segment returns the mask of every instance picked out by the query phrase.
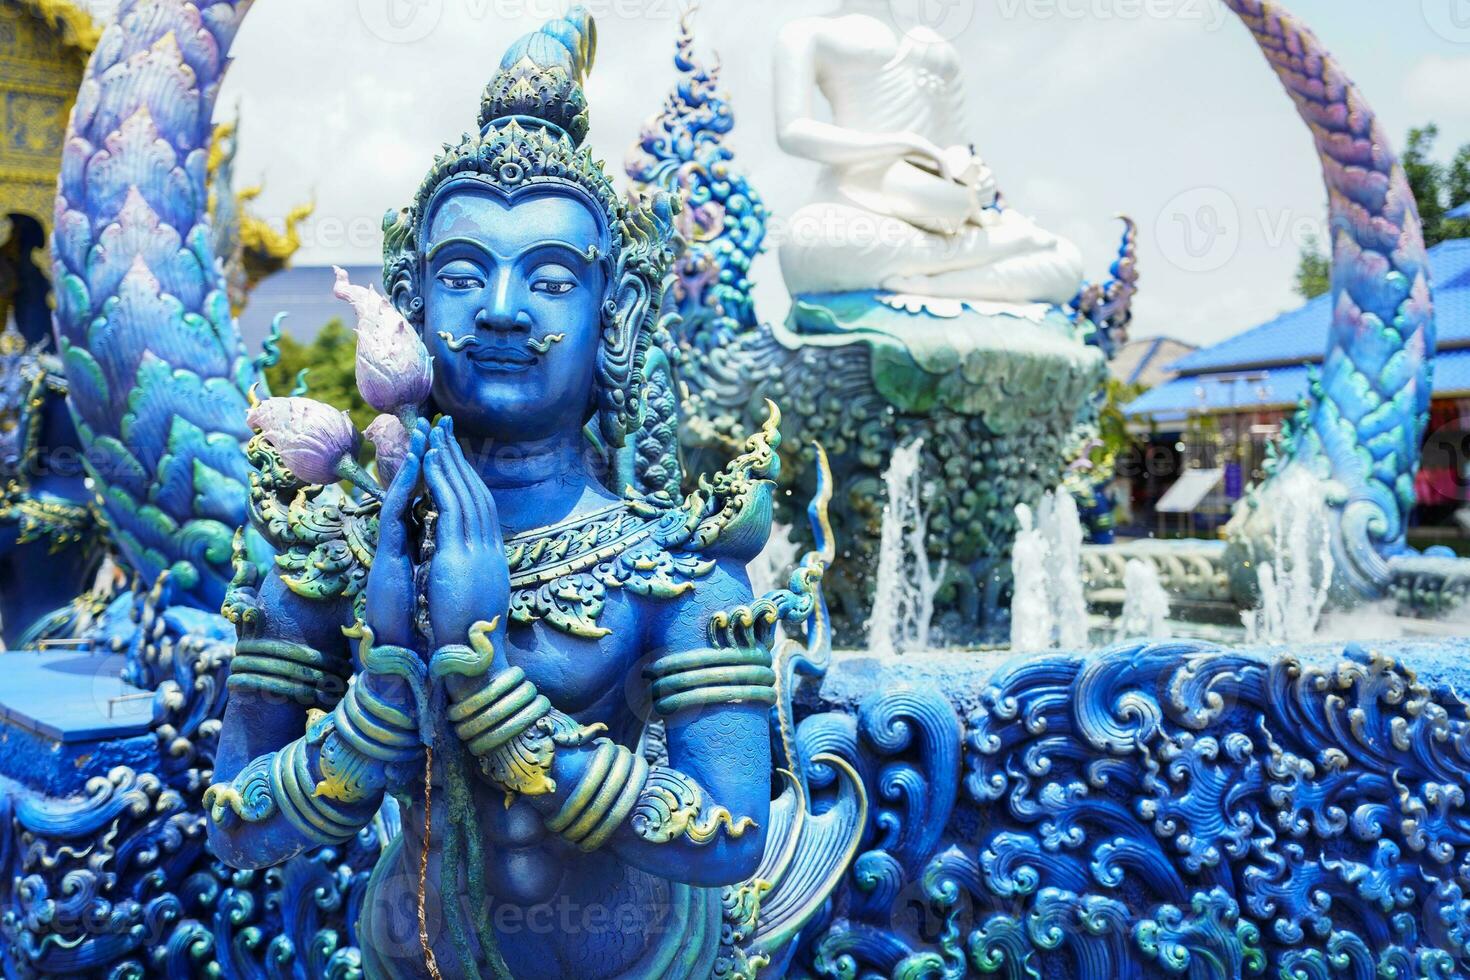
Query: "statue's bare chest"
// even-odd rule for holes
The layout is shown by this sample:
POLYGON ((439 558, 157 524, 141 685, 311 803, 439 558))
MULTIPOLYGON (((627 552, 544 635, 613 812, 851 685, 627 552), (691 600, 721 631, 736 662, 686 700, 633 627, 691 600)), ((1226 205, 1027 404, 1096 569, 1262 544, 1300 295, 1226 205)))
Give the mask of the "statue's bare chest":
POLYGON ((958 53, 954 46, 938 35, 920 28, 908 34, 896 33, 892 28, 870 17, 852 17, 841 20, 843 31, 830 33, 819 42, 818 56, 821 76, 848 84, 861 78, 879 82, 899 76, 910 81, 914 75, 926 75, 946 83, 958 81, 962 67, 958 53))
POLYGON ((854 25, 854 29, 824 39, 818 49, 818 83, 838 125, 877 131, 917 131, 939 141, 954 136, 949 132, 957 120, 954 105, 959 96, 961 66, 953 46, 936 37, 934 44, 917 43, 911 36, 896 35, 892 29, 869 18, 847 18, 841 23, 854 25))
POLYGON ((584 722, 601 721, 613 727, 629 719, 630 696, 638 693, 644 630, 641 620, 648 610, 620 593, 609 598, 598 618, 599 625, 611 632, 597 638, 569 635, 540 622, 521 625, 513 622, 508 632, 507 662, 524 670, 529 680, 559 708, 584 722))

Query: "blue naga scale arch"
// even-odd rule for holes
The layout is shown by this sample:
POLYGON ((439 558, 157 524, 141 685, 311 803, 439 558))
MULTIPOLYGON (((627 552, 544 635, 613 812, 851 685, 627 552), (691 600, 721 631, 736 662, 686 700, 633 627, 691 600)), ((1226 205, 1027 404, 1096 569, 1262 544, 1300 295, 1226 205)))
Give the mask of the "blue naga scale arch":
POLYGON ((250 0, 124 0, 89 62, 68 133, 59 181, 52 255, 56 294, 55 335, 69 386, 67 402, 81 440, 107 535, 136 587, 90 619, 87 640, 123 660, 122 680, 152 696, 142 733, 96 743, 75 759, 6 719, 7 778, 0 779, 0 958, 6 977, 140 978, 145 977, 361 977, 354 927, 360 895, 382 843, 396 832, 387 817, 339 848, 325 848, 262 872, 232 872, 209 854, 200 793, 210 780, 235 632, 216 611, 230 579, 231 538, 245 522, 248 493, 244 412, 258 371, 241 346, 210 234, 207 166, 214 106, 233 40, 250 0), (12 778, 28 767, 36 785, 12 778))
MULTIPOLYGON (((1252 491, 1231 529, 1235 569, 1250 570, 1269 555, 1272 523, 1287 474, 1305 471, 1332 505, 1336 598, 1343 603, 1384 597, 1392 580, 1391 560, 1408 554, 1406 535, 1431 399, 1436 333, 1429 265, 1418 208, 1404 170, 1381 123, 1358 88, 1313 33, 1277 4, 1260 0, 1226 0, 1253 35, 1313 137, 1327 188, 1332 249, 1332 322, 1322 367, 1312 378, 1311 389, 1272 460, 1267 481, 1252 491)), ((1249 581, 1237 591, 1250 593, 1249 581)))
POLYGON ((148 582, 167 570, 179 591, 200 608, 219 609, 229 580, 234 529, 245 524, 249 481, 242 443, 251 435, 244 421, 248 390, 260 379, 254 362, 246 355, 230 310, 228 289, 214 250, 208 214, 208 161, 215 101, 228 63, 228 50, 250 1, 199 3, 126 3, 89 62, 69 127, 59 180, 52 249, 56 299, 54 323, 58 351, 70 386, 69 406, 112 538, 130 570, 148 582))

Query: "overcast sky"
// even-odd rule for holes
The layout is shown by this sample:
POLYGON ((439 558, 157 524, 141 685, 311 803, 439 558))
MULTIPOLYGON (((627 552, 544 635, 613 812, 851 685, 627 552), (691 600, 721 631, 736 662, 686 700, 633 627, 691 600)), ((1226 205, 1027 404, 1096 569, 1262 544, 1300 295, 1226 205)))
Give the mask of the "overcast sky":
MULTIPOLYGON (((897 5, 925 3, 966 59, 969 129, 1011 204, 1080 244, 1091 278, 1103 278, 1116 249, 1120 211, 1140 221, 1142 285, 1133 335, 1169 334, 1197 344, 1218 340, 1297 304, 1290 289, 1299 241, 1324 221, 1325 197, 1311 141, 1244 27, 1216 0, 892 0, 897 5)), ((257 0, 237 41, 219 112, 244 117, 236 181, 266 184, 256 210, 273 218, 307 197, 319 204, 298 262, 377 262, 383 210, 406 204, 437 148, 472 126, 481 90, 509 41, 564 7, 559 0, 257 0)), ((1470 134, 1470 0, 1289 0, 1287 5, 1319 33, 1399 141, 1410 125, 1439 122, 1444 156, 1470 134)), ((702 49, 720 54, 739 123, 730 144, 774 213, 789 214, 804 202, 814 169, 778 151, 771 116, 772 39, 786 19, 836 10, 836 0, 705 0, 696 22, 702 49)), ((680 0, 589 0, 600 31, 599 56, 589 91, 595 149, 620 173, 626 148, 675 78, 670 58, 680 0)), ((773 253, 756 264, 761 316, 784 319, 788 302, 773 253)))

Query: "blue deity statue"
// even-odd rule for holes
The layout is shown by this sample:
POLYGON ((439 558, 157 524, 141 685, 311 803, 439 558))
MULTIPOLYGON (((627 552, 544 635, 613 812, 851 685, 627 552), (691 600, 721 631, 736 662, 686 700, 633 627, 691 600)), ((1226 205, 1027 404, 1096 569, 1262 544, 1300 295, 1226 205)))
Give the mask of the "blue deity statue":
POLYGON ((777 413, 741 454, 685 497, 674 484, 648 493, 612 484, 612 454, 644 431, 650 340, 673 251, 672 199, 624 200, 583 144, 589 123, 582 83, 596 46, 593 22, 580 9, 515 43, 483 96, 478 128, 437 158, 410 206, 385 219, 385 298, 338 280, 365 323, 388 324, 387 354, 374 362, 367 332, 359 344, 358 387, 383 414, 368 431, 378 446, 379 487, 353 462, 357 434, 341 414, 304 399, 269 399, 253 407, 251 524, 278 552, 268 572, 249 561, 243 533, 226 611, 239 630, 213 784, 205 794, 213 852, 234 868, 268 867, 314 846, 347 842, 393 799, 405 827, 380 860, 363 899, 358 935, 369 977, 743 976, 774 957, 837 882, 863 820, 860 803, 825 821, 805 813, 799 778, 773 803, 772 710, 782 686, 772 642, 778 622, 803 623, 814 613, 819 565, 797 571, 792 587, 754 601, 745 568, 769 537, 777 413), (795 861, 812 870, 784 889, 778 882, 795 861), (339 475, 363 488, 344 493, 339 475))

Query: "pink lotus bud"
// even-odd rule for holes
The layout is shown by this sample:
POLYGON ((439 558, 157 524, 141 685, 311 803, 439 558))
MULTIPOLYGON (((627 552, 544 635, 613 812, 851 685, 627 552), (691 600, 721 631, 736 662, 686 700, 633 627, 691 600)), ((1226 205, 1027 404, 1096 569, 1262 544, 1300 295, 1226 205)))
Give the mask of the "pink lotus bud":
POLYGON ((273 397, 260 402, 250 409, 247 415, 248 424, 263 436, 280 455, 285 465, 297 478, 312 484, 330 484, 344 478, 352 478, 360 438, 347 413, 312 399, 301 397, 273 397))
POLYGON ((376 461, 379 481, 385 488, 392 483, 408 452, 410 435, 402 421, 395 415, 383 414, 378 416, 366 427, 365 434, 376 448, 376 461))
POLYGON ((357 315, 357 349, 355 373, 359 390, 365 400, 379 412, 398 413, 406 409, 417 409, 429 396, 433 381, 432 359, 417 333, 387 300, 372 287, 351 285, 345 270, 334 266, 336 277, 334 295, 352 305, 357 315))

